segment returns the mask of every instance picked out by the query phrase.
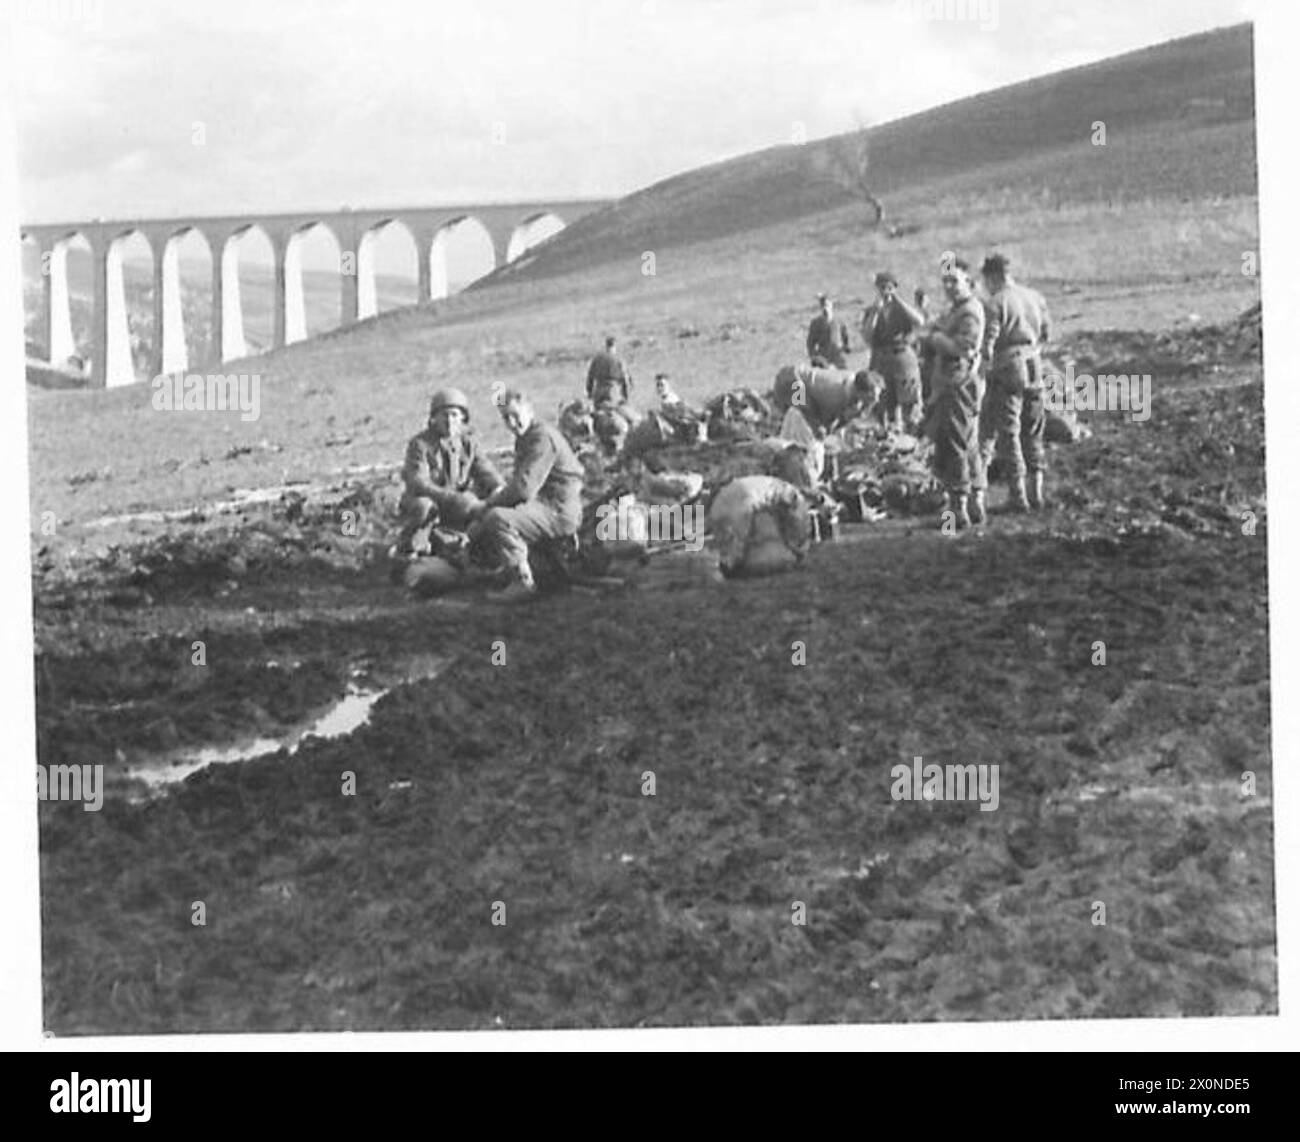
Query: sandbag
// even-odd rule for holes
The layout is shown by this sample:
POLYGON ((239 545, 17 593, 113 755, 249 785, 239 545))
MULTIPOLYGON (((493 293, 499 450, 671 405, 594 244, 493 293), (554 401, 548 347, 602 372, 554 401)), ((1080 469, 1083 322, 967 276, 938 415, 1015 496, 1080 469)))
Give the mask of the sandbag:
POLYGON ((737 388, 718 395, 708 402, 705 409, 708 420, 707 436, 711 440, 736 440, 753 439, 762 435, 763 428, 771 417, 771 408, 767 400, 751 388, 737 388))
POLYGON ((636 558, 644 554, 649 544, 649 507, 630 494, 625 494, 607 501, 595 510, 594 537, 602 552, 610 558, 636 558))
POLYGON ((651 413, 628 431, 622 452, 623 457, 630 459, 643 456, 665 447, 673 442, 672 427, 659 414, 651 413))
POLYGON ((693 500, 700 495, 704 485, 704 477, 698 473, 686 471, 666 471, 657 473, 646 472, 641 478, 639 492, 641 498, 648 502, 662 504, 684 503, 693 500))
POLYGON ((802 471, 798 472, 799 479, 791 480, 782 476, 800 488, 810 487, 819 482, 825 466, 826 448, 825 443, 818 439, 802 412, 792 406, 786 413, 779 434, 782 439, 790 442, 801 456, 802 471))
POLYGON ((456 589, 463 581, 462 573, 456 566, 441 557, 433 556, 413 560, 406 568, 403 575, 403 584, 419 597, 432 597, 444 594, 456 589))
POLYGON ((722 573, 729 577, 768 575, 791 569, 805 558, 810 542, 809 504, 797 488, 785 481, 767 476, 747 476, 732 481, 719 491, 709 508, 709 529, 714 539, 722 573))

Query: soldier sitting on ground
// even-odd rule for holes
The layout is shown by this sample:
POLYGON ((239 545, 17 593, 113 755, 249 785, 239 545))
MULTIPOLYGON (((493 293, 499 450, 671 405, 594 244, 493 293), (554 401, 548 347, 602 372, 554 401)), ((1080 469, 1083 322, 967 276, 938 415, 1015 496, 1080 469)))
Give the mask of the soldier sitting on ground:
POLYGON ((426 554, 444 554, 443 548, 452 547, 455 554, 463 546, 468 529, 486 512, 487 500, 503 486, 502 477, 484 453, 469 424, 469 400, 460 388, 444 388, 432 395, 426 429, 409 440, 402 475, 405 488, 399 507, 403 524, 392 555, 411 558, 426 554))
POLYGON ((687 404, 675 391, 667 374, 659 372, 655 378, 659 407, 657 414, 670 427, 672 437, 679 441, 689 443, 700 442, 706 439, 706 422, 703 413, 687 404))
POLYGON ((504 567, 508 584, 497 596, 508 601, 530 597, 536 589, 529 558, 530 544, 577 535, 582 522, 584 469, 558 429, 536 419, 531 401, 517 390, 507 390, 502 396, 499 408, 504 424, 515 438, 514 468, 510 481, 494 493, 475 532, 475 543, 487 548, 486 554, 504 567))

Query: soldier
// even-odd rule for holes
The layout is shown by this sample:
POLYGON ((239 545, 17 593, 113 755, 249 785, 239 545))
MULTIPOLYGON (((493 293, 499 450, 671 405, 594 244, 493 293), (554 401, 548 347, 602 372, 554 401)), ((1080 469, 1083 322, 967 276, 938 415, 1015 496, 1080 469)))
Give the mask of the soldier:
POLYGON ((813 429, 832 432, 855 417, 873 412, 881 395, 884 383, 869 370, 862 370, 855 374, 805 365, 781 367, 773 384, 772 400, 777 412, 783 415, 791 408, 798 408, 813 429))
POLYGON ((983 386, 979 371, 979 357, 984 336, 985 316, 983 307, 975 295, 968 263, 957 259, 941 278, 950 308, 923 337, 933 357, 933 390, 929 401, 927 423, 935 443, 934 468, 948 495, 947 507, 953 514, 958 530, 983 521, 982 511, 984 478, 981 466, 978 435, 983 386), (967 500, 975 492, 975 516, 968 515, 967 500))
POLYGON ((846 356, 851 350, 848 332, 843 322, 835 318, 833 300, 823 293, 818 295, 819 312, 811 321, 807 335, 806 346, 811 363, 815 366, 825 367, 846 368, 846 356))
POLYGON ((702 413, 689 405, 676 393, 667 374, 658 372, 655 377, 656 393, 659 400, 657 415, 666 425, 672 438, 689 443, 703 443, 707 438, 707 425, 702 413))
POLYGON ((987 467, 996 450, 1009 465, 1010 509, 1019 512, 1042 507, 1045 458, 1044 437, 1046 418, 1040 345, 1050 338, 1050 316, 1041 294, 1013 280, 1008 257, 996 253, 985 260, 980 270, 990 298, 986 306, 987 319, 983 343, 983 358, 988 364, 988 391, 981 421, 980 440, 983 466, 987 467))
POLYGON ((898 295, 898 281, 892 273, 882 271, 874 277, 879 299, 864 312, 861 330, 863 337, 871 351, 870 369, 884 379, 886 385, 882 407, 885 423, 897 429, 913 429, 918 421, 922 400, 920 367, 915 348, 916 332, 928 322, 921 308, 910 305, 898 295))
POLYGON ((608 452, 614 454, 621 450, 634 419, 629 407, 631 384, 630 372, 618 354, 616 337, 607 336, 604 350, 596 355, 589 364, 586 381, 586 393, 594 408, 593 419, 596 433, 608 452))
POLYGON ((502 477, 483 452, 469 425, 469 400, 463 390, 445 387, 431 397, 426 429, 409 440, 402 475, 405 488, 399 507, 403 523, 393 555, 410 558, 431 552, 430 530, 464 532, 485 512, 487 499, 503 485, 502 477))
POLYGON ((576 535, 582 522, 582 491, 584 470, 559 430, 536 419, 531 401, 517 390, 506 390, 499 405, 503 422, 515 439, 515 462, 511 480, 491 497, 476 536, 505 567, 508 584, 497 596, 507 601, 530 597, 536 589, 529 561, 529 545, 541 540, 576 535))

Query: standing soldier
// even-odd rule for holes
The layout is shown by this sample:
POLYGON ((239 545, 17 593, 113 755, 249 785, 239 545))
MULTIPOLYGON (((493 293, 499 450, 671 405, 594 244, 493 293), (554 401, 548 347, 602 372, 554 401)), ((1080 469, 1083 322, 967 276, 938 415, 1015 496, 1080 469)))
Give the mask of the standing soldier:
POLYGON ((1050 337, 1050 318, 1044 298, 1036 291, 1013 280, 1008 257, 997 253, 984 260, 981 271, 989 297, 982 355, 988 364, 988 394, 981 422, 981 462, 986 468, 996 450, 1009 464, 1010 510, 1021 512, 1042 507, 1045 459, 1044 436, 1046 419, 1040 346, 1050 337))
POLYGON ((951 307, 925 335, 925 344, 933 356, 932 390, 927 421, 935 443, 935 472, 947 491, 947 508, 954 514, 956 527, 961 530, 982 521, 982 495, 975 495, 975 516, 968 515, 967 502, 972 492, 982 492, 984 481, 981 469, 978 434, 983 385, 979 372, 979 357, 984 336, 985 316, 983 307, 975 295, 968 263, 956 259, 941 280, 951 307))
POLYGON ((503 485, 502 477, 483 453, 469 426, 469 400, 461 389, 444 388, 431 397, 427 427, 409 441, 402 473, 405 488, 399 507, 403 523, 393 555, 407 557, 428 553, 431 549, 429 534, 433 528, 464 532, 487 510, 485 501, 503 485))
POLYGON ((617 352, 616 337, 606 336, 604 350, 596 354, 590 362, 586 379, 586 396, 593 404, 610 403, 624 404, 630 399, 631 378, 626 365, 617 352))
POLYGON ((506 569, 508 584, 498 597, 508 601, 532 595, 536 588, 529 561, 529 546, 541 540, 576 535, 582 522, 582 493, 584 470, 559 430, 536 419, 531 401, 517 390, 507 390, 501 398, 500 411, 505 426, 515 438, 515 462, 511 480, 491 497, 477 537, 506 569))
POLYGON ((915 429, 922 401, 920 367, 915 348, 916 332, 926 324, 925 313, 898 297, 898 281, 892 273, 882 271, 874 277, 879 299, 864 312, 861 332, 871 351, 870 368, 885 380, 883 407, 885 422, 896 429, 915 429))
POLYGON ((596 433, 608 452, 615 454, 621 450, 634 419, 629 406, 631 383, 630 371, 618 354, 615 337, 607 335, 604 350, 596 355, 589 364, 586 380, 586 394, 594 407, 593 420, 596 433))
POLYGON ((819 313, 811 320, 806 341, 807 350, 811 363, 815 366, 826 367, 831 366, 841 369, 846 368, 846 356, 851 350, 848 332, 843 322, 834 317, 834 301, 826 294, 818 294, 819 313))

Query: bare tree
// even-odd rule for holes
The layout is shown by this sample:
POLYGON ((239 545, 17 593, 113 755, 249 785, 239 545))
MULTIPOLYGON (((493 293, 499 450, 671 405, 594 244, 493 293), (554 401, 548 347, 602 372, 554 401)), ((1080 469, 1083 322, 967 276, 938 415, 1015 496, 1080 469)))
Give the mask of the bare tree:
POLYGON ((869 135, 863 126, 854 134, 841 136, 830 140, 825 150, 825 172, 836 184, 864 203, 872 213, 870 227, 874 229, 883 225, 886 213, 885 205, 873 190, 874 180, 871 173, 869 135))

